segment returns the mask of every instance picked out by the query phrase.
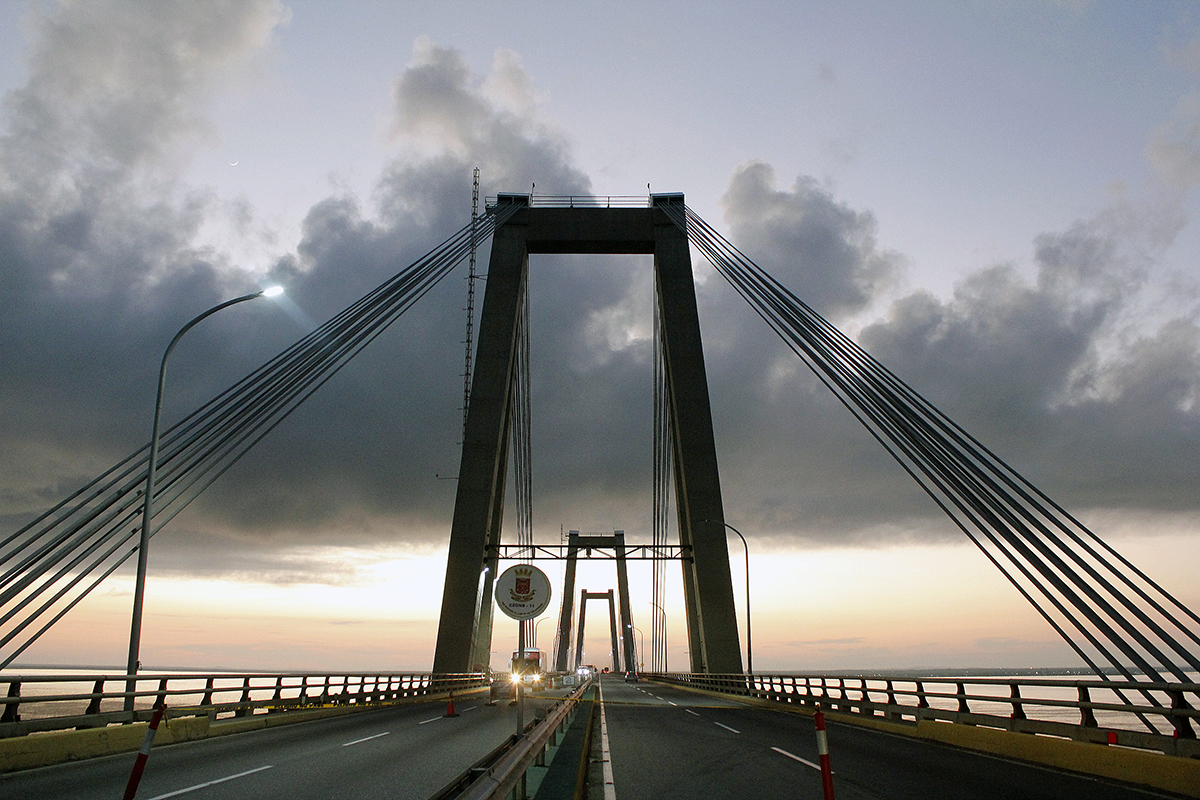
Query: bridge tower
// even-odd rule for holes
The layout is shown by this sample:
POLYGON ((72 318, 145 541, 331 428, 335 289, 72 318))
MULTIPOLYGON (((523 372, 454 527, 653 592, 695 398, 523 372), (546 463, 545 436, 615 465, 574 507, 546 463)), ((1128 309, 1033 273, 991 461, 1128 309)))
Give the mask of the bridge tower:
MULTIPOLYGON (((627 564, 625 554, 624 531, 614 531, 614 535, 581 535, 577 530, 568 533, 568 550, 558 629, 558 645, 553 662, 555 671, 565 672, 569 669, 568 654, 571 637, 571 622, 574 585, 579 550, 597 547, 613 547, 617 573, 621 640, 625 671, 636 671, 633 618, 630 600, 627 564)), ((575 665, 579 665, 583 642, 584 605, 590 593, 585 590, 580 609, 575 665)), ((613 616, 614 654, 618 651, 616 639, 617 622, 613 616)), ((614 665, 614 670, 619 669, 619 665, 614 665)))
POLYGON ((569 207, 535 207, 527 195, 500 195, 498 202, 522 206, 494 231, 463 445, 433 671, 440 674, 479 671, 489 663, 496 563, 487 553, 496 553, 500 543, 518 338, 530 253, 643 254, 653 255, 671 437, 680 544, 690 547, 692 558, 683 560, 683 580, 692 672, 741 673, 742 665, 705 366, 702 349, 688 239, 661 208, 667 203, 683 205, 683 194, 657 194, 645 208, 569 207))

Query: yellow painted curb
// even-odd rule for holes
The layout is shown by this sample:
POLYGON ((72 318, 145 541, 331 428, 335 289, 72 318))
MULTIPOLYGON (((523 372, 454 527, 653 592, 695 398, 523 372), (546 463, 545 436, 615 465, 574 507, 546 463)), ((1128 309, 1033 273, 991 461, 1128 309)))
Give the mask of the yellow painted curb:
MULTIPOLYGON (((0 740, 0 773, 138 750, 144 740, 149 723, 137 723, 131 725, 111 726, 103 728, 37 734, 0 740)), ((169 725, 161 724, 156 734, 155 745, 167 744, 204 738, 208 735, 209 721, 206 717, 175 719, 169 725)))
POLYGON ((1200 760, 1140 750, 981 727, 926 720, 920 720, 914 734, 920 738, 969 749, 1156 788, 1193 797, 1200 797, 1200 760))

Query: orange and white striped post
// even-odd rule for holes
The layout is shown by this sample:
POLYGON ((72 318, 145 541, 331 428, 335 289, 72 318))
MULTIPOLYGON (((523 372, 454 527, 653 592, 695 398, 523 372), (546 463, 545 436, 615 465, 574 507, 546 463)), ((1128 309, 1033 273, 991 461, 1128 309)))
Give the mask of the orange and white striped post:
POLYGON ((817 749, 824 796, 824 800, 834 800, 834 793, 831 764, 828 749, 828 743, 824 716, 818 703, 813 719, 816 731, 817 749))
POLYGON ((166 709, 165 705, 160 703, 155 708, 144 740, 140 748, 122 800, 134 800, 152 745, 157 729, 166 709))

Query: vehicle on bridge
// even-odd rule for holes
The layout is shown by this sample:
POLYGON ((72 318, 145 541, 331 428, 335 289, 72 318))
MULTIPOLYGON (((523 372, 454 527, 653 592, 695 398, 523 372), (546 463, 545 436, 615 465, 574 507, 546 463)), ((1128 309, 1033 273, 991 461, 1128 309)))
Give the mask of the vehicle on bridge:
POLYGON ((546 675, 543 667, 546 662, 546 654, 542 651, 535 648, 526 648, 523 655, 520 649, 514 651, 510 662, 512 679, 513 683, 520 682, 535 689, 545 688, 546 682, 546 675))

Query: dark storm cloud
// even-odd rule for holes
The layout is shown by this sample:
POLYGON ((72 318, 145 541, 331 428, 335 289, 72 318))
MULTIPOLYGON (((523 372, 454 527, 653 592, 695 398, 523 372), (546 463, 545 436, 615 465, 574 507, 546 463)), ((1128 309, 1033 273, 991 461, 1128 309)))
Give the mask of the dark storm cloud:
MULTIPOLYGON (((1180 227, 1179 210, 1163 207, 1144 217, 1119 203, 1092 218, 1034 239, 1032 272, 1007 263, 967 274, 947 301, 920 290, 894 301, 884 317, 864 327, 857 339, 873 355, 1068 508, 1077 512, 1103 508, 1165 512, 1195 512, 1200 475, 1200 409, 1200 336, 1193 318, 1144 317, 1155 261, 1180 227)), ((743 402, 719 407, 727 428, 723 467, 734 510, 760 529, 815 539, 887 540, 896 536, 956 535, 917 489, 850 418, 780 345, 766 346, 752 366, 710 360, 710 381, 738 386, 743 402)), ((824 313, 869 306, 879 283, 856 280, 864 264, 889 258, 853 245, 871 241, 854 235, 854 212, 828 213, 830 204, 801 179, 793 193, 777 193, 767 187, 745 201, 730 193, 730 217, 743 247, 781 265, 767 270, 824 313), (817 231, 798 237, 792 228, 757 227, 752 243, 737 222, 763 210, 760 198, 780 196, 775 204, 790 209, 793 220, 816 220, 817 231)), ((748 352, 749 331, 739 346, 724 341, 716 352, 748 352)), ((735 186, 749 171, 765 174, 757 164, 733 177, 735 186)))
MULTIPOLYGON (((145 441, 161 349, 182 323, 207 307, 256 286, 260 277, 232 269, 221 252, 199 245, 197 233, 218 204, 209 194, 178 184, 172 165, 205 130, 202 111, 211 86, 264 46, 283 14, 275 2, 199 6, 182 2, 155 6, 62 4, 36 24, 29 84, 5 99, 0 174, 0 368, 4 382, 0 418, 0 515, 11 521, 39 512, 145 441)), ((1037 481, 1045 476, 1069 504, 1123 503, 1153 509, 1192 509, 1197 482, 1198 330, 1191 319, 1174 319, 1149 332, 1128 328, 1130 303, 1171 232, 1112 215, 1037 239, 1033 279, 1003 264, 966 277, 948 301, 917 292, 901 299, 860 335, 868 350, 1037 481)), ((168 529, 157 568, 203 569, 284 581, 322 579, 319 558, 276 556, 297 546, 443 542, 453 503, 458 468, 466 270, 444 281, 244 458, 168 529)), ((263 271, 287 285, 289 302, 313 320, 324 321, 429 250, 469 220, 471 168, 481 167, 484 192, 587 193, 590 180, 573 164, 568 139, 540 116, 535 83, 514 53, 499 51, 488 76, 475 75, 460 53, 422 38, 394 83, 394 132, 401 154, 381 172, 372 198, 332 195, 308 209, 297 250, 263 271)), ((703 268, 698 293, 728 518, 748 533, 823 542, 946 534, 929 501, 728 287, 703 268)), ((549 540, 559 525, 649 537, 651 450, 651 266, 648 258, 535 256, 531 261, 535 526, 549 540)), ((904 261, 876 243, 875 220, 803 175, 787 191, 774 188, 770 167, 755 161, 734 172, 725 198, 726 232, 769 272, 835 322, 866 319, 895 281, 904 261)), ((166 419, 178 419, 293 340, 297 326, 280 310, 260 300, 215 318, 189 334, 173 360, 166 419)))
MULTIPOLYGON (((31 38, 28 84, 4 97, 0 155, 0 372, 4 377, 0 481, 7 488, 2 513, 10 520, 42 509, 51 500, 144 440, 156 359, 146 355, 162 348, 181 320, 229 295, 230 286, 245 290, 248 277, 230 273, 220 256, 193 243, 211 200, 176 183, 172 160, 206 129, 195 111, 216 82, 225 78, 266 42, 282 12, 276 2, 198 4, 179 2, 157 4, 154 15, 131 3, 64 3, 31 11, 27 23, 31 38)), ((219 365, 222 351, 202 334, 193 343, 219 365)))
POLYGON ((897 268, 898 256, 880 250, 875 240, 876 224, 871 213, 853 210, 819 187, 813 178, 805 176, 798 178, 792 191, 776 191, 771 166, 753 161, 736 169, 723 201, 730 236, 743 244, 748 256, 787 285, 802 286, 805 301, 830 319, 861 309, 888 286, 897 268))
MULTIPOLYGON (((258 530, 262 541, 304 539, 350 544, 378 541, 439 541, 445 536, 453 503, 458 456, 461 427, 465 276, 461 270, 442 282, 242 462, 236 476, 216 487, 198 503, 213 520, 224 520, 232 531, 258 530)), ((355 197, 333 197, 316 204, 307 215, 298 252, 278 265, 275 273, 288 279, 288 296, 317 319, 329 316, 406 266, 469 220, 471 167, 481 165, 484 194, 538 184, 560 194, 586 193, 588 179, 570 164, 563 137, 519 109, 530 107, 512 94, 522 86, 513 56, 500 52, 490 81, 476 80, 457 52, 422 39, 415 44, 413 60, 394 83, 396 128, 406 144, 429 137, 434 154, 401 156, 380 175, 374 199, 379 215, 368 219, 355 197), (492 95, 498 82, 506 90, 498 99, 492 95)), ((544 376, 538 351, 556 353, 571 349, 582 364, 599 345, 585 331, 591 309, 624 301, 628 271, 583 268, 567 259, 535 259, 531 269, 541 279, 531 292, 534 308, 551 306, 533 322, 537 386, 558 384, 557 378, 544 376), (549 291, 571 297, 570 312, 542 300, 549 291)), ((553 439, 557 423, 539 421, 534 426, 553 439)), ((480 252, 480 272, 486 271, 487 246, 480 252)), ((480 282, 476 313, 486 284, 480 282)), ((546 491, 551 496, 558 490, 553 481, 546 491)))

